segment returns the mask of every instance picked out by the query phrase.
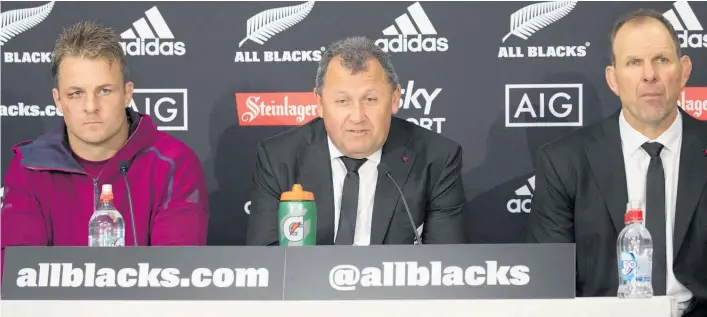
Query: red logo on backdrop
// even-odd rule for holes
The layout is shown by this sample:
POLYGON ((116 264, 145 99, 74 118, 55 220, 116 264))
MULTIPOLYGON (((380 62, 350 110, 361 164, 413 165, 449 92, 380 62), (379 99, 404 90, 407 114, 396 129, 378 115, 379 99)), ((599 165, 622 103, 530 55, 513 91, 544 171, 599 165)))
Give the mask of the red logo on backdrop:
POLYGON ((685 87, 681 93, 678 100, 678 105, 685 111, 694 117, 700 120, 707 121, 707 87, 685 87))
POLYGON ((275 93, 235 93, 236 105, 240 126, 297 126, 305 124, 318 116, 316 97, 314 92, 277 92, 275 93))

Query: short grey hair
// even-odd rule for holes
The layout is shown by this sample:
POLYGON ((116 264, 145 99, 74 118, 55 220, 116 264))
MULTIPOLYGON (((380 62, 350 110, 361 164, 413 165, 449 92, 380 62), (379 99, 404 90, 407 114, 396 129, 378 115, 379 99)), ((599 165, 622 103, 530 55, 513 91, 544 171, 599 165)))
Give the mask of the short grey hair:
POLYGON ((331 61, 335 56, 340 56, 342 66, 350 70, 354 74, 367 69, 367 60, 372 57, 378 61, 384 70, 393 90, 395 90, 399 84, 399 80, 388 54, 379 47, 371 40, 365 37, 359 36, 345 38, 333 43, 329 46, 323 54, 318 67, 316 75, 315 84, 317 94, 321 95, 324 83, 324 79, 331 61))
POLYGON ((623 15, 618 18, 613 27, 609 36, 611 60, 612 66, 616 63, 613 47, 616 35, 622 26, 630 22, 642 22, 648 19, 654 19, 661 23, 669 32, 673 41, 678 58, 682 57, 682 53, 678 36, 673 26, 662 14, 655 10, 642 8, 623 15))

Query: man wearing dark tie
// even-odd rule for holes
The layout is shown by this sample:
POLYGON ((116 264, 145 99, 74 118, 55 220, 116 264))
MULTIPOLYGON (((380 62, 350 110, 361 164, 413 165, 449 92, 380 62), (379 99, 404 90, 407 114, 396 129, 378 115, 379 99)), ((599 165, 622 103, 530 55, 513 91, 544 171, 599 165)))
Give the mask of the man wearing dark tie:
POLYGON ((691 73, 692 67, 690 58, 681 54, 679 41, 670 23, 660 13, 650 10, 640 10, 619 18, 611 33, 612 64, 605 69, 608 86, 621 100, 622 109, 602 122, 581 129, 539 149, 535 192, 529 223, 529 241, 536 243, 576 243, 577 296, 617 296, 618 285, 617 236, 624 227, 624 215, 628 200, 642 200, 646 226, 653 239, 652 285, 655 296, 671 295, 677 300, 680 313, 692 317, 707 315, 707 123, 696 120, 677 107, 677 100, 691 73))
POLYGON ((401 90, 397 76, 388 55, 367 38, 353 37, 332 44, 322 56, 317 72, 315 92, 320 117, 300 127, 264 140, 258 146, 255 175, 253 181, 247 239, 248 245, 278 245, 278 208, 280 195, 298 182, 306 190, 314 193, 317 210, 317 245, 333 245, 413 244, 416 230, 421 234, 423 244, 447 244, 464 243, 462 210, 466 200, 460 173, 462 168, 462 149, 458 144, 442 136, 402 119, 393 117, 399 107, 401 90), (387 170, 401 188, 407 200, 414 223, 414 228, 393 182, 384 174, 387 170))

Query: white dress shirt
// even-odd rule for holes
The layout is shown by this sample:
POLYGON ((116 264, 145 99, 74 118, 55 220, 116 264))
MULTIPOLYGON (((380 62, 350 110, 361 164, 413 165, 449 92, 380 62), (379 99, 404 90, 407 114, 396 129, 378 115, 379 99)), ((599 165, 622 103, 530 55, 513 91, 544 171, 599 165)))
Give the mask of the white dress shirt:
MULTIPOLYGON (((368 160, 358 169, 359 179, 359 188, 357 214, 355 232, 353 245, 364 246, 370 244, 370 237, 374 199, 376 188, 378 173, 377 167, 380 162, 382 154, 382 148, 366 158, 368 160)), ((344 180, 347 173, 346 167, 340 157, 343 155, 332 142, 328 137, 328 146, 330 155, 332 172, 335 215, 334 222, 334 239, 336 239, 338 229, 344 180)))
POLYGON ((693 294, 677 280, 673 272, 673 238, 680 157, 680 152, 682 141, 682 115, 679 111, 673 125, 655 140, 651 140, 630 126, 626 120, 622 111, 619 119, 619 123, 626 174, 627 188, 629 200, 641 200, 646 219, 650 219, 645 209, 646 199, 646 178, 651 156, 641 147, 644 142, 660 142, 664 147, 660 154, 665 174, 666 188, 665 206, 666 216, 666 269, 667 273, 666 282, 666 295, 674 296, 679 303, 681 315, 693 294))

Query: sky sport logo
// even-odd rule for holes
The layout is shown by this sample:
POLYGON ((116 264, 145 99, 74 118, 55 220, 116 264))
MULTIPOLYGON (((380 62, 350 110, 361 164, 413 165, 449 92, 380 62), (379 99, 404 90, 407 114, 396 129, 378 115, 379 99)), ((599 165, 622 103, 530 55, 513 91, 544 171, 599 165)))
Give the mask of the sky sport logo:
POLYGON ((158 130, 165 131, 188 131, 188 122, 187 89, 134 89, 133 96, 129 106, 134 110, 151 116, 154 122, 157 124, 158 130))
MULTIPOLYGON (((36 26, 46 19, 53 9, 54 1, 37 7, 10 10, 0 13, 0 19, 1 23, 0 28, 2 31, 0 34, 0 46, 2 46, 14 37, 36 26)), ((4 63, 51 63, 51 52, 11 52, 3 49, 3 59, 4 63)))
POLYGON ((678 101, 678 105, 685 111, 697 119, 704 121, 707 121, 707 87, 685 87, 682 91, 679 97, 678 101))
POLYGON ((522 265, 507 266, 499 265, 498 261, 485 261, 485 265, 464 267, 456 266, 443 266, 442 261, 432 261, 427 265, 421 265, 416 261, 408 261, 404 262, 382 262, 382 267, 371 266, 360 269, 356 266, 347 264, 334 266, 329 272, 329 281, 331 288, 338 291, 355 291, 358 286, 366 288, 373 287, 430 286, 479 286, 483 285, 496 286, 518 286, 527 285, 530 279, 528 266, 522 265))
POLYGON ((437 31, 419 2, 416 2, 407 8, 407 13, 404 13, 395 19, 395 23, 385 28, 382 32, 386 38, 382 38, 375 41, 375 44, 379 46, 383 51, 396 53, 405 52, 443 52, 448 50, 448 39, 444 37, 436 37, 437 31))
POLYGON ((526 184, 519 188, 515 192, 516 198, 509 199, 507 203, 507 210, 511 213, 530 213, 531 209, 532 199, 535 188, 535 175, 527 179, 527 184, 526 184))
POLYGON ((407 117, 413 113, 415 114, 405 120, 414 123, 419 126, 438 133, 442 133, 442 125, 447 119, 443 117, 433 117, 430 115, 434 101, 442 90, 442 88, 429 89, 416 87, 414 80, 409 80, 407 84, 401 83, 402 88, 399 109, 398 115, 407 117))
MULTIPOLYGON (((528 5, 522 8, 513 13, 510 17, 510 29, 506 35, 501 39, 501 43, 511 42, 511 35, 519 39, 526 40, 546 27, 558 21, 566 16, 575 8, 577 1, 550 1, 528 5)), ((590 43, 586 42, 581 45, 529 46, 503 46, 499 47, 498 58, 558 58, 585 57, 590 43)), ((520 42, 516 39, 513 43, 520 42)))
POLYGON ((707 48, 707 34, 698 32, 704 31, 702 26, 691 7, 687 1, 677 1, 673 3, 674 9, 670 9, 662 15, 673 25, 673 27, 678 34, 681 48, 707 48))
POLYGON ((126 55, 135 56, 183 56, 186 52, 184 43, 179 41, 174 41, 175 38, 169 27, 156 6, 144 12, 147 20, 143 17, 133 23, 133 27, 120 34, 122 39, 131 41, 120 42, 121 45, 126 55))
POLYGON ((583 125, 583 84, 508 84, 505 88, 505 93, 506 127, 577 127, 583 125))
MULTIPOLYGON (((265 10, 248 19, 246 25, 246 35, 238 44, 238 48, 242 47, 249 41, 258 44, 262 46, 275 35, 301 22, 310 13, 314 6, 315 1, 309 1, 302 4, 265 10)), ((325 47, 321 47, 313 50, 293 50, 273 51, 269 50, 263 51, 237 51, 233 62, 240 63, 273 62, 319 62, 325 47)))
POLYGON ((236 105, 240 126, 297 126, 305 124, 318 116, 317 103, 314 92, 286 92, 264 93, 252 93, 235 93, 236 105))

